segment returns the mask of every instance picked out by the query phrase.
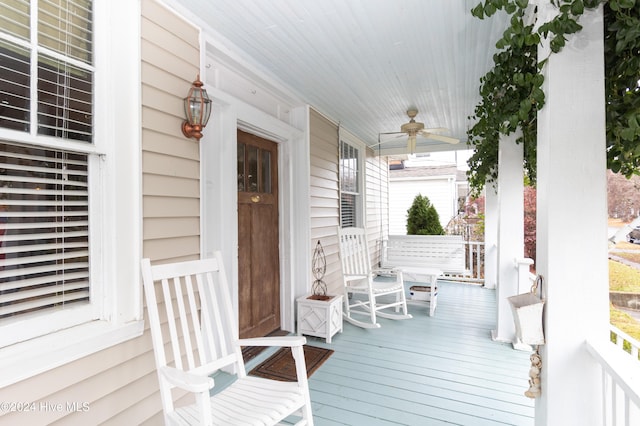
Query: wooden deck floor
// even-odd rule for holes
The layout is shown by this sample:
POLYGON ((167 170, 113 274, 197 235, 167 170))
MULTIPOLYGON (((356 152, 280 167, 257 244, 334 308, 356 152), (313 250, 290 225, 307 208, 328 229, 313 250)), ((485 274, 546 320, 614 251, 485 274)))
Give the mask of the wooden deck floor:
POLYGON ((310 378, 311 397, 316 425, 438 425, 442 424, 479 425, 511 424, 516 425, 533 425, 533 401, 522 395, 528 386, 529 354, 513 350, 510 345, 493 342, 490 337, 490 330, 495 327, 495 291, 472 285, 444 282, 440 286, 439 299, 435 317, 429 317, 426 305, 413 305, 409 307, 414 319, 399 321, 380 319, 381 328, 366 330, 344 323, 344 333, 335 335, 332 344, 326 344, 324 340, 308 336, 308 344, 334 349, 335 353, 310 378))

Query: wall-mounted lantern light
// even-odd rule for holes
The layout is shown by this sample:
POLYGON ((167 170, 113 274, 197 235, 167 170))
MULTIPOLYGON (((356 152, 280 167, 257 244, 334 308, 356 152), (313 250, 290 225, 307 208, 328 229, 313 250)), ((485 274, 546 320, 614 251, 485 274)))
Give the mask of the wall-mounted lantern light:
POLYGON ((207 94, 206 90, 202 88, 203 84, 198 75, 196 80, 193 83, 186 98, 184 98, 184 106, 186 118, 182 125, 182 133, 188 138, 194 138, 199 141, 202 136, 202 130, 206 125, 210 117, 211 111, 211 101, 207 94))

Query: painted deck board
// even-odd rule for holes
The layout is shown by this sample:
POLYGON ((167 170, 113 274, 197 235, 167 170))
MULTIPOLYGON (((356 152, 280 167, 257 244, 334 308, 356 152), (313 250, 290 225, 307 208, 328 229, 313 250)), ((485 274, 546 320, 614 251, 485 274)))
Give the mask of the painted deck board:
POLYGON ((495 327, 495 291, 468 284, 441 282, 438 304, 435 316, 429 318, 426 304, 411 304, 409 309, 415 318, 402 321, 379 319, 382 328, 365 330, 345 322, 343 332, 334 336, 332 344, 326 344, 323 338, 306 337, 309 344, 334 349, 334 354, 314 373, 309 382, 316 425, 439 425, 443 424, 476 425, 533 425, 533 401, 523 395, 528 386, 529 353, 512 350, 510 345, 493 342, 490 337, 491 329, 495 327))

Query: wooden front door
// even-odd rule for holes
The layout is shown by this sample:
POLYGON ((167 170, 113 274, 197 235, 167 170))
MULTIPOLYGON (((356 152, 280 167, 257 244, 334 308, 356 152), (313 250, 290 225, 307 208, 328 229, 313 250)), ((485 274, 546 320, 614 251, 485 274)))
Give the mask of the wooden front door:
POLYGON ((238 130, 238 153, 237 157, 238 193, 238 231, 239 303, 239 333, 241 338, 264 336, 280 327, 280 292, 279 257, 277 144, 254 135, 238 130))

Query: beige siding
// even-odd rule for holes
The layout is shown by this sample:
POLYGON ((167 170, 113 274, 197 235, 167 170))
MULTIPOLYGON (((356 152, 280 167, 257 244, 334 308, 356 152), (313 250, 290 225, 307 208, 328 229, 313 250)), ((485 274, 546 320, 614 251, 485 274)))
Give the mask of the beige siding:
POLYGON ((338 127, 320 114, 310 109, 310 163, 311 167, 310 190, 312 253, 318 241, 322 244, 326 259, 327 267, 324 279, 330 294, 342 294, 342 286, 341 269, 339 261, 336 232, 339 222, 338 158, 338 127))
POLYGON ((184 117, 182 100, 199 71, 199 35, 198 30, 176 16, 153 0, 144 0, 142 22, 142 107, 143 187, 143 230, 144 236, 143 255, 155 261, 165 262, 199 257, 200 243, 200 219, 199 146, 196 140, 183 138, 180 127, 184 117))
MULTIPOLYGON (((182 100, 199 69, 199 31, 153 0, 142 0, 142 108, 144 255, 159 261, 199 257, 199 148, 197 142, 185 139, 181 134, 180 125, 183 119, 182 100)), ((38 407, 45 403, 63 404, 64 410, 37 410, 31 413, 9 413, 0 417, 0 424, 45 424, 68 425, 105 424, 161 424, 161 407, 150 334, 147 329, 142 336, 25 380, 0 390, 0 400, 32 402, 38 407), (67 412, 67 402, 89 403, 89 412, 67 412)))
MULTIPOLYGON (((200 258, 200 184, 199 141, 184 138, 180 129, 184 119, 183 100, 191 83, 199 73, 199 31, 153 0, 142 0, 142 160, 143 186, 143 257, 149 257, 155 263, 195 259, 200 258)), ((111 420, 111 424, 134 423, 159 424, 162 418, 157 380, 155 376, 155 362, 151 353, 152 372, 148 382, 136 384, 142 394, 126 409, 119 413, 111 420)), ((129 388, 122 395, 133 394, 129 388)))
MULTIPOLYGON (((327 268, 324 280, 331 294, 342 293, 342 280, 336 233, 339 223, 338 126, 312 109, 310 113, 311 168, 310 186, 311 202, 311 222, 312 250, 316 248, 316 243, 320 239, 326 258, 327 268)), ((367 229, 372 264, 377 265, 380 259, 381 241, 388 235, 388 165, 386 157, 376 157, 372 149, 366 149, 366 160, 364 165, 365 179, 365 225, 367 229)))
POLYGON ((388 214, 388 179, 389 175, 387 157, 377 157, 372 149, 367 149, 366 154, 366 162, 365 166, 366 172, 365 180, 366 184, 366 225, 368 236, 371 257, 373 265, 378 265, 381 259, 381 244, 388 234, 389 215, 388 214))

